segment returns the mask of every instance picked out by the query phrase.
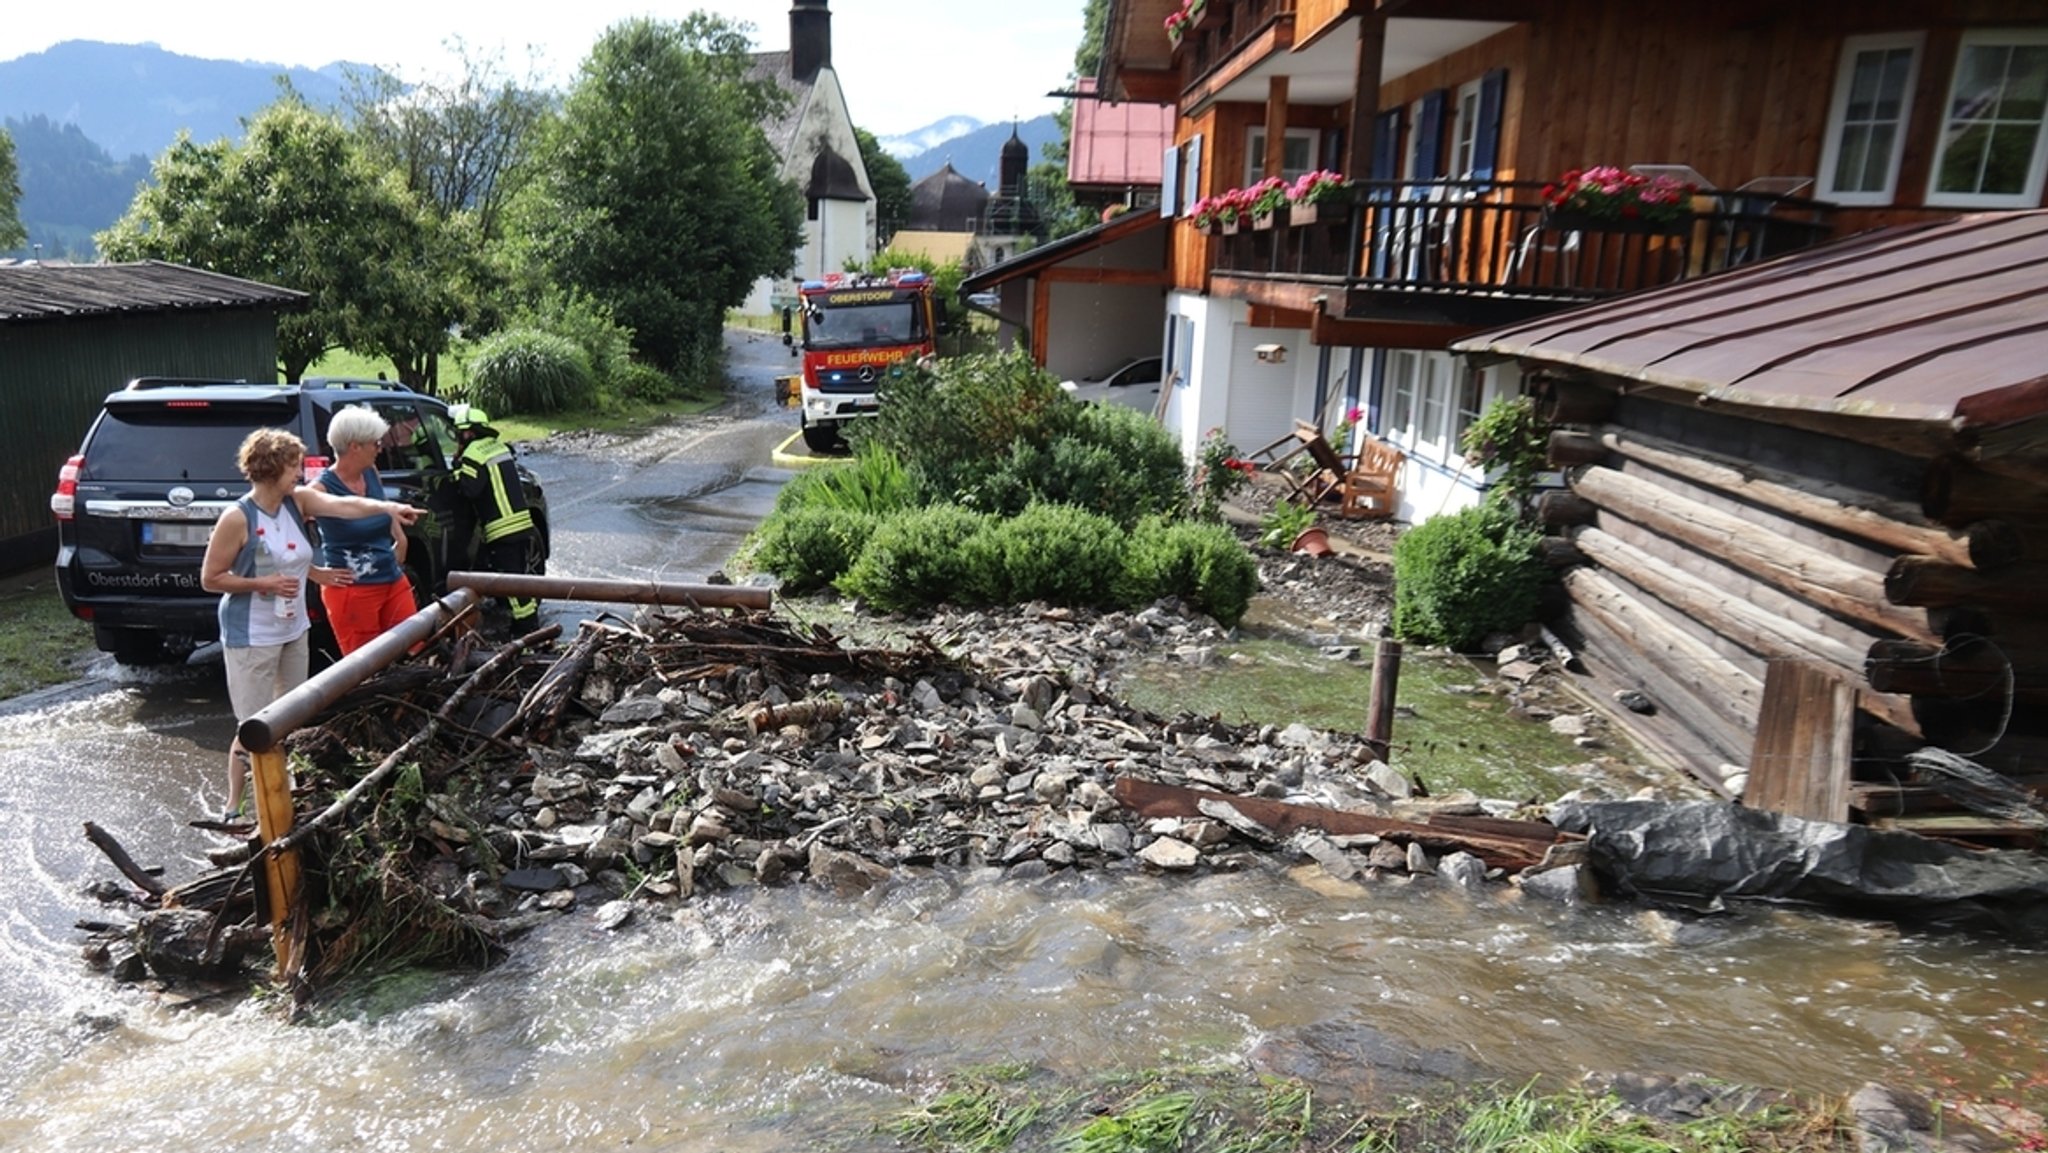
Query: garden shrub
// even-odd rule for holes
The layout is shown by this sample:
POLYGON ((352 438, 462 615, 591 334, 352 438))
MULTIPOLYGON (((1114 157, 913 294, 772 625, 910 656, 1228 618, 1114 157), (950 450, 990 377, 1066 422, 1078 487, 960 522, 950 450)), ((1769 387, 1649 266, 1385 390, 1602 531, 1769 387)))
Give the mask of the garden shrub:
POLYGON ((1112 603, 1121 566, 1125 534, 1108 518, 1069 505, 1037 503, 1016 516, 996 522, 991 532, 1005 585, 1006 600, 1042 600, 1057 604, 1092 605, 1112 603))
POLYGON ((588 355, 576 343, 564 337, 534 329, 512 329, 483 339, 468 366, 465 398, 494 415, 518 413, 551 413, 588 405, 595 400, 595 381, 588 355))
POLYGON ((608 386, 613 395, 625 400, 657 403, 673 399, 681 393, 677 385, 667 374, 652 366, 629 361, 613 374, 608 386))
POLYGON ((1395 602, 1393 628, 1400 637, 1467 650, 1491 632, 1519 630, 1534 614, 1547 572, 1536 555, 1541 533, 1519 522, 1510 509, 1495 503, 1428 520, 1403 534, 1394 547, 1395 602))
POLYGON ((630 385, 627 376, 635 367, 631 357, 634 335, 631 329, 617 323, 610 308, 581 290, 550 288, 521 312, 514 326, 542 330, 571 340, 586 353, 597 388, 625 395, 630 385))
POLYGON ((854 511, 881 516, 913 505, 912 480, 899 459, 875 446, 863 445, 848 462, 824 465, 803 471, 784 485, 777 498, 776 512, 802 507, 854 511))
POLYGON ((1227 526, 1214 523, 1171 520, 1156 516, 1139 522, 1125 546, 1124 566, 1117 585, 1118 599, 1128 604, 1143 604, 1168 596, 1178 596, 1231 628, 1241 619, 1258 587, 1257 565, 1227 526))
POLYGON ((1017 440, 980 475, 961 478, 955 496, 962 504, 998 515, 1015 515, 1034 502, 1068 504, 1107 516, 1126 529, 1144 516, 1175 511, 1187 502, 1185 463, 1173 438, 1143 414, 1120 406, 1076 405, 1066 419, 1066 427, 1041 445, 1017 440))
POLYGON ((855 561, 836 583, 840 589, 887 610, 902 611, 951 601, 957 603, 984 603, 1003 583, 990 562, 994 551, 976 537, 989 531, 991 518, 954 505, 935 505, 901 511, 884 519, 871 534, 855 561))
POLYGON ((936 371, 905 365, 894 366, 877 385, 879 412, 871 419, 856 422, 851 434, 856 446, 870 443, 895 453, 912 472, 924 503, 949 501, 979 485, 997 464, 1011 456, 1016 443, 1032 448, 1046 445, 1068 428, 1076 411, 1053 378, 1019 351, 989 356, 968 356, 947 361, 936 371))
POLYGON ((777 512, 761 524, 751 542, 748 563, 755 568, 776 574, 790 592, 801 592, 828 586, 847 572, 877 526, 878 518, 865 512, 819 507, 803 507, 777 512))

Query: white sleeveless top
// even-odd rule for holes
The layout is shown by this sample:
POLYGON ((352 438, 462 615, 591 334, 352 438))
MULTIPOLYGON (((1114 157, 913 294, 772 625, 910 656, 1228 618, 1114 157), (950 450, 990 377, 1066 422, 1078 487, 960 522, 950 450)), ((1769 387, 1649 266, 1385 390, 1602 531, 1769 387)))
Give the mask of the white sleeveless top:
POLYGON ((281 508, 276 516, 267 515, 251 500, 241 506, 251 518, 249 530, 256 547, 256 576, 275 572, 297 578, 299 593, 288 598, 259 593, 250 595, 246 643, 251 646, 279 645, 294 640, 309 628, 305 602, 306 576, 314 561, 314 552, 297 519, 281 508))

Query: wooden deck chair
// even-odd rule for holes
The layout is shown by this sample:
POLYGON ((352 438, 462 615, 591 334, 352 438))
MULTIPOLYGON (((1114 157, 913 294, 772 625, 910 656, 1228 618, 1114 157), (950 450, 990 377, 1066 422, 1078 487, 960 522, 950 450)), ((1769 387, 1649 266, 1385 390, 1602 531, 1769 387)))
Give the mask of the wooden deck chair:
POLYGON ((1317 425, 1309 421, 1296 419, 1292 436, 1309 456, 1312 468, 1296 476, 1286 499, 1313 506, 1341 490, 1350 465, 1325 438, 1317 425))
POLYGON ((1361 438, 1360 450, 1345 473, 1340 492, 1339 516, 1349 519, 1386 519, 1392 517, 1396 508, 1398 479, 1406 456, 1390 444, 1357 430, 1361 438))

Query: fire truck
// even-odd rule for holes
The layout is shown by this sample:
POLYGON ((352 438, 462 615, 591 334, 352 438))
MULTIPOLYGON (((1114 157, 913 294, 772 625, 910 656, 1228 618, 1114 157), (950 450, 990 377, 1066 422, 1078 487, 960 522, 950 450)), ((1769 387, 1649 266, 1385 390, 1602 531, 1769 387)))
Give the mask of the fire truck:
POLYGON ((827 451, 838 444, 843 423, 877 411, 876 386, 897 364, 933 354, 942 313, 930 275, 916 270, 892 270, 885 274, 832 274, 800 284, 798 307, 783 310, 783 340, 801 360, 801 374, 788 379, 788 397, 800 405, 803 438, 814 451, 827 451))

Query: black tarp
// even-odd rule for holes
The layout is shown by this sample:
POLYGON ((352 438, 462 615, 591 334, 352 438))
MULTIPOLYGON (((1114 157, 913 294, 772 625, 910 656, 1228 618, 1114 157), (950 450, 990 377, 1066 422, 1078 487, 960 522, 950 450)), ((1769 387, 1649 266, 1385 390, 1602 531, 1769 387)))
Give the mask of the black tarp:
POLYGON ((1561 830, 1587 835, 1590 864, 1612 893, 1700 906, 1731 900, 1756 900, 1804 904, 1844 914, 1925 926, 1997 932, 2048 941, 2048 856, 2021 850, 1976 850, 1907 833, 1789 817, 1718 802, 1561 802, 1551 807, 1550 819, 1561 830))

